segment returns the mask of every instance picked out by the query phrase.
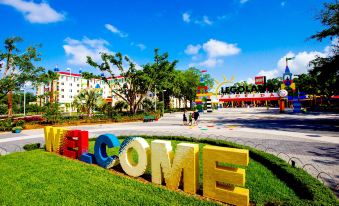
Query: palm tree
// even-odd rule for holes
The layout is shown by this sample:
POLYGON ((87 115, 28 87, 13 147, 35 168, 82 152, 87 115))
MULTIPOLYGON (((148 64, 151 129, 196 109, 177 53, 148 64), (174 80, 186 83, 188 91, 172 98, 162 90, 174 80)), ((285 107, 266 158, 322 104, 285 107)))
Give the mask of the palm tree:
POLYGON ((90 86, 89 85, 89 80, 94 78, 98 78, 98 76, 97 76, 92 73, 86 72, 82 72, 81 74, 82 78, 86 79, 87 81, 87 88, 88 90, 90 86))
POLYGON ((74 97, 74 100, 72 104, 73 107, 77 108, 78 111, 86 112, 88 117, 90 117, 91 116, 93 111, 98 104, 100 104, 103 100, 99 92, 99 89, 82 89, 78 95, 74 97))
MULTIPOLYGON (((5 47, 7 51, 6 61, 7 61, 5 70, 3 76, 7 76, 8 72, 10 72, 11 67, 12 69, 14 73, 14 67, 12 68, 12 66, 14 66, 16 65, 12 65, 13 61, 13 51, 18 51, 17 47, 16 47, 15 43, 20 42, 23 40, 19 37, 13 37, 5 40, 5 47)), ((12 110, 13 104, 13 92, 14 91, 10 90, 7 95, 8 97, 8 115, 9 117, 13 116, 13 108, 12 110)))
POLYGON ((50 90, 49 95, 50 99, 50 103, 53 103, 54 101, 54 81, 59 79, 60 74, 53 71, 49 70, 44 76, 43 78, 46 83, 50 84, 50 90))

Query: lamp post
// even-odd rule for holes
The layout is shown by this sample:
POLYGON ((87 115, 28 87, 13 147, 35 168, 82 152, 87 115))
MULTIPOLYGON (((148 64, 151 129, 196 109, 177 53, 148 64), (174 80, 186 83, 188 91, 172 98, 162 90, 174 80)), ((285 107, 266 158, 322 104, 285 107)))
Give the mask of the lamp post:
POLYGON ((165 102, 164 99, 164 92, 168 91, 167 90, 163 90, 162 95, 163 103, 162 116, 164 115, 165 102))
POLYGON ((26 98, 25 91, 25 87, 24 85, 23 89, 20 90, 23 91, 24 95, 24 106, 23 104, 24 108, 24 116, 26 116, 26 110, 25 112, 26 107, 25 109, 26 103, 26 98))
POLYGON ((157 109, 156 100, 156 84, 155 87, 155 91, 154 95, 155 101, 155 113, 157 109))
MULTIPOLYGON (((71 94, 70 97, 71 97, 69 111, 69 115, 71 116, 72 115, 71 111, 72 113, 71 109, 72 97, 72 92, 70 93, 71 94)), ((69 71, 70 79, 70 83, 72 79, 71 72, 71 68, 68 68, 65 70, 69 71)), ((72 85, 71 87, 72 89, 72 85)), ((72 90, 71 88, 71 92, 72 90)))

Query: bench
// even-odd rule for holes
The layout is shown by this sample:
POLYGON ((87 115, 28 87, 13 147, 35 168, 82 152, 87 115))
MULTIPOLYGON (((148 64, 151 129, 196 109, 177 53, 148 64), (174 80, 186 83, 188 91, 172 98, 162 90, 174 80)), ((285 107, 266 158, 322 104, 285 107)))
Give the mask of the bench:
POLYGON ((144 116, 144 122, 151 122, 155 120, 155 116, 151 115, 147 116, 144 116))

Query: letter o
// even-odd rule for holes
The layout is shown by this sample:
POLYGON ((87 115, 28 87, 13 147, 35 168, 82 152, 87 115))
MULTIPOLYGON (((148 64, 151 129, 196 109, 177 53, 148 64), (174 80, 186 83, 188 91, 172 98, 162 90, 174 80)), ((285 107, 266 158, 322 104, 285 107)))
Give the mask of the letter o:
POLYGON ((120 148, 119 153, 119 158, 121 167, 122 167, 126 174, 127 174, 134 177, 138 177, 144 174, 149 164, 150 156, 150 147, 146 140, 140 137, 130 137, 126 139, 125 139, 120 148), (131 151, 132 148, 135 149, 138 155, 138 162, 137 164, 133 164, 132 156, 131 151))

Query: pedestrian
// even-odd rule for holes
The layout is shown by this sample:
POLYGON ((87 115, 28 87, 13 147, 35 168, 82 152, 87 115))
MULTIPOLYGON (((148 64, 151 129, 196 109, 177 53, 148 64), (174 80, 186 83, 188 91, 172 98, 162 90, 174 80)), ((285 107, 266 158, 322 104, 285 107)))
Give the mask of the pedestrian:
POLYGON ((191 112, 189 115, 189 124, 191 127, 192 123, 192 121, 193 117, 192 119, 193 114, 191 112))
POLYGON ((194 116, 193 115, 195 125, 199 125, 198 124, 199 113, 197 109, 193 114, 194 116))
POLYGON ((186 111, 184 111, 183 118, 183 125, 187 125, 187 122, 186 111))

